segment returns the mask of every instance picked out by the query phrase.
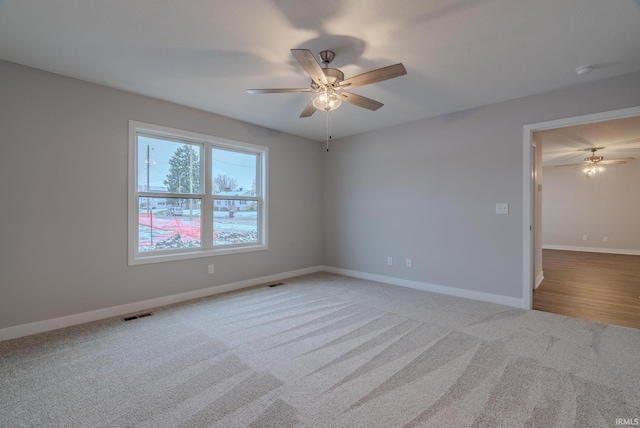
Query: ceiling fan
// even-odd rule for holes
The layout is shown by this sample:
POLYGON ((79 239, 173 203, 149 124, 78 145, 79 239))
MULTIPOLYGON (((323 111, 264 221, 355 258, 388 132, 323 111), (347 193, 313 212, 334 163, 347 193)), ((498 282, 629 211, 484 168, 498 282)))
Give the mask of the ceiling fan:
POLYGON ((311 81, 309 88, 247 89, 248 94, 311 92, 315 94, 299 116, 302 117, 309 117, 317 110, 327 111, 335 110, 344 102, 373 111, 378 109, 384 105, 375 100, 346 91, 346 89, 362 86, 398 77, 407 74, 405 67, 400 63, 377 69, 346 79, 342 71, 328 67, 335 57, 335 52, 328 50, 324 50, 319 53, 319 57, 324 65, 323 69, 309 49, 290 49, 293 55, 310 77, 311 81))
POLYGON ((637 159, 633 157, 618 158, 616 159, 604 160, 603 156, 596 155, 596 152, 605 148, 606 147, 592 147, 594 148, 582 149, 582 151, 591 151, 591 156, 584 158, 583 163, 574 164, 556 165, 556 167, 575 166, 583 165, 585 169, 581 170, 586 174, 587 177, 591 177, 594 175, 605 171, 605 168, 601 165, 617 165, 626 163, 631 160, 637 159))

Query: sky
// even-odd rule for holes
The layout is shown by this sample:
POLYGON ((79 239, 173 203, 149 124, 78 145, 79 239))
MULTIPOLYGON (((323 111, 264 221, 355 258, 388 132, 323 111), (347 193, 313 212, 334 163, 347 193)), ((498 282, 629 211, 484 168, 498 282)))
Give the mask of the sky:
MULTIPOLYGON (((149 170, 149 185, 152 190, 159 190, 166 187, 163 182, 169 172, 169 161, 177 149, 186 143, 171 141, 138 135, 138 185, 146 185, 147 166, 149 170), (149 162, 147 162, 147 145, 149 149, 149 162)), ((225 150, 213 149, 213 176, 226 174, 236 179, 238 186, 247 189, 251 188, 256 176, 256 156, 251 154, 236 152, 225 150)), ((202 158, 200 151, 202 150, 201 146, 194 144, 192 149, 202 158)))

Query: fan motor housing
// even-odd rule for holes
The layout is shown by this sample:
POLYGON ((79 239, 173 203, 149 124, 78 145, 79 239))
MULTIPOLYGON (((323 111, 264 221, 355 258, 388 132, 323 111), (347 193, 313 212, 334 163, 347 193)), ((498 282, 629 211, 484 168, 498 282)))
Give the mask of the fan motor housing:
MULTIPOLYGON (((340 70, 332 68, 321 68, 330 86, 335 86, 344 79, 344 74, 340 70)), ((312 81, 312 88, 317 89, 317 85, 312 81)))

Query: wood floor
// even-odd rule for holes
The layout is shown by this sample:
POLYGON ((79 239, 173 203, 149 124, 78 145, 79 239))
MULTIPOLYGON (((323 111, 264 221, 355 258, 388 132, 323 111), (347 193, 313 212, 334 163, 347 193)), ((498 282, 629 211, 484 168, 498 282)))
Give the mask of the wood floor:
POLYGON ((533 292, 533 309, 606 323, 636 328, 640 329, 640 256, 553 250, 543 250, 543 265, 544 279, 538 288, 533 292))

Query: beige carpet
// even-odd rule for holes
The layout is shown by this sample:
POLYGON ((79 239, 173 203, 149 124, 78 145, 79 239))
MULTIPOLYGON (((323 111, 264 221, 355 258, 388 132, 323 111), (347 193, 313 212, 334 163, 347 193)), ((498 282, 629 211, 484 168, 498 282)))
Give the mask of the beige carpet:
POLYGON ((261 287, 156 309, 153 316, 126 322, 110 319, 0 343, 0 427, 13 427, 416 427, 601 427, 616 426, 616 418, 640 418, 640 330, 602 324, 534 311, 527 311, 329 274, 323 273, 294 278, 277 287, 261 287))

